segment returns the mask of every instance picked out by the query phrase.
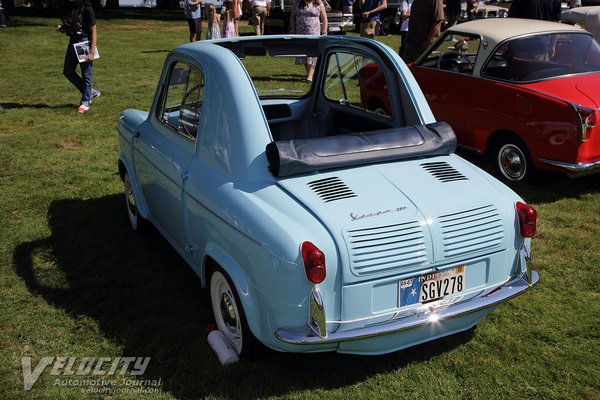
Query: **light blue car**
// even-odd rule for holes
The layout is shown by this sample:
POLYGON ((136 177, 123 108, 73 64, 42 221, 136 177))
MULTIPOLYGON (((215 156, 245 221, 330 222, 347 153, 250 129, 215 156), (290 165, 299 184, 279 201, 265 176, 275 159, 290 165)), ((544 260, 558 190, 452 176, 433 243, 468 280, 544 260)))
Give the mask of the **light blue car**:
POLYGON ((503 184, 453 153, 457 143, 450 125, 436 121, 409 69, 392 49, 375 41, 356 37, 288 36, 229 38, 179 46, 167 56, 150 111, 125 110, 118 123, 120 150, 118 169, 124 184, 129 222, 135 231, 152 222, 199 276, 198 286, 208 287, 216 324, 239 355, 250 352, 261 344, 280 351, 299 352, 334 351, 361 354, 387 353, 472 328, 501 303, 520 294, 538 282, 540 276, 528 266, 530 241, 536 229, 536 211, 503 184), (384 79, 385 105, 370 97, 369 81, 384 79), (307 61, 316 61, 313 80, 307 83, 307 61))

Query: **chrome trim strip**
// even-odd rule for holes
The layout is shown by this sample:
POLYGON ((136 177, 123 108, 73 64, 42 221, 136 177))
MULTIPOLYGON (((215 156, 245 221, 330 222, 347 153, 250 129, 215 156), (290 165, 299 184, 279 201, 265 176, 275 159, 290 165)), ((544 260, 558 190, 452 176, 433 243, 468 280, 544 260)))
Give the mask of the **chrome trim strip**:
POLYGON ((550 165, 565 169, 572 172, 579 172, 588 171, 600 168, 600 161, 589 163, 578 164, 574 163, 570 163, 545 159, 539 159, 539 161, 550 165))
POLYGON ((446 320, 459 317, 497 306, 525 292, 539 281, 539 273, 531 271, 531 283, 527 282, 527 272, 522 273, 496 290, 485 296, 454 304, 440 310, 433 307, 424 306, 412 315, 390 322, 382 323, 350 331, 330 333, 326 338, 319 337, 308 332, 306 326, 291 328, 281 328, 274 334, 278 339, 285 343, 299 345, 315 345, 336 343, 367 339, 384 335, 397 333, 407 330, 421 327, 446 320))
POLYGON ((310 296, 310 305, 308 326, 311 332, 317 335, 322 338, 327 338, 326 319, 323 300, 318 286, 316 285, 311 289, 310 296))

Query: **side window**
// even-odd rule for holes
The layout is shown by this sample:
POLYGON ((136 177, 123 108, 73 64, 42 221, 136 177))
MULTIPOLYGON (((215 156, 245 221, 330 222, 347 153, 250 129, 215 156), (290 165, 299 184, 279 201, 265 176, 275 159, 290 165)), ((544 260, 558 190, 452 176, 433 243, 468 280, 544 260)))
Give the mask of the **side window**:
POLYGON ((162 123, 190 140, 195 140, 198 133, 198 126, 201 114, 202 105, 204 94, 204 83, 202 73, 196 68, 187 64, 178 62, 172 64, 167 81, 168 83, 164 89, 161 105, 158 116, 162 123))
POLYGON ((387 81, 382 69, 376 61, 362 55, 353 53, 338 52, 329 55, 327 61, 327 73, 324 92, 326 98, 342 105, 346 105, 388 117, 392 116, 389 91, 387 81))
POLYGON ((472 75, 477 56, 478 51, 481 39, 477 36, 473 36, 457 33, 446 35, 445 40, 440 41, 427 57, 422 60, 419 65, 425 67, 456 72, 468 75, 472 75))

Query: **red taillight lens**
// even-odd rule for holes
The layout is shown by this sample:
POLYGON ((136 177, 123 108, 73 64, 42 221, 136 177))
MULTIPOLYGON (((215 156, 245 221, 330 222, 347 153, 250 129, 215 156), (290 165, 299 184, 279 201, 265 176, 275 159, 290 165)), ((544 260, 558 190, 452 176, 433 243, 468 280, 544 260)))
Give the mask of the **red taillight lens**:
POLYGON ((533 237, 536 231, 536 225, 537 213, 534 208, 526 204, 521 202, 517 202, 516 207, 520 228, 520 233, 522 237, 530 238, 533 237))
POLYGON ((320 283, 326 278, 326 270, 325 257, 324 253, 320 250, 311 242, 306 241, 301 244, 301 252, 306 272, 307 278, 313 283, 320 283))

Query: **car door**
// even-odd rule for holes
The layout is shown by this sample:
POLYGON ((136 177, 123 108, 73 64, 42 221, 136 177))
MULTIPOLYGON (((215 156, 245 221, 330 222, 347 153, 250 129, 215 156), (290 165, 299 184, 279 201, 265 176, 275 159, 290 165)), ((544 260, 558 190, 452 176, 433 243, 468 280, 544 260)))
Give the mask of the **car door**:
POLYGON ((204 88, 203 75, 198 68, 182 61, 173 61, 163 82, 160 97, 150 124, 145 124, 137 134, 134 145, 136 173, 153 222, 176 248, 181 251, 186 249, 186 234, 184 228, 184 214, 182 204, 182 193, 189 166, 194 156, 204 88))
POLYGON ((466 129, 466 119, 473 114, 474 100, 472 91, 476 80, 473 76, 474 69, 480 42, 480 37, 454 33, 446 36, 443 40, 439 41, 436 47, 432 48, 428 55, 415 64, 411 69, 429 104, 437 120, 449 123, 455 132, 458 140, 462 146, 473 147, 473 134, 466 129))

